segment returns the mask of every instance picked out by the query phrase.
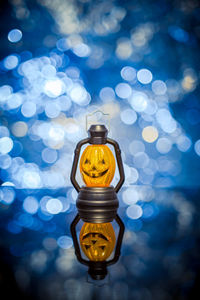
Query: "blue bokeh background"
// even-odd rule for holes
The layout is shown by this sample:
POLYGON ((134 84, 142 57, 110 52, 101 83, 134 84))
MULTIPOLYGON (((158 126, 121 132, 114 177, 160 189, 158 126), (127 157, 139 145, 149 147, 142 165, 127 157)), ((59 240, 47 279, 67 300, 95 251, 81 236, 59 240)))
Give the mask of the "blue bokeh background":
MULTIPOLYGON (((1 3, 0 70, 0 219, 1 236, 0 241, 2 256, 1 268, 2 288, 9 297, 8 281, 24 299, 40 299, 46 297, 50 299, 142 299, 192 299, 199 283, 199 207, 198 198, 200 157, 200 113, 199 88, 200 64, 199 60, 200 12, 198 1, 123 1, 57 0, 53 1, 45 0, 31 1, 14 0, 1 3), (74 149, 78 141, 87 136, 85 122, 86 116, 99 109, 110 116, 109 136, 120 143, 126 178, 125 184, 119 194, 120 204, 119 213, 126 226, 121 261, 110 269, 110 284, 100 288, 86 282, 85 268, 76 261, 69 227, 76 212, 75 204, 77 195, 70 182, 70 174, 74 149), (121 290, 124 297, 118 295, 121 290)), ((97 114, 88 119, 90 123, 103 122, 108 126, 108 120, 97 114)), ((119 178, 117 173, 114 182, 119 178)))

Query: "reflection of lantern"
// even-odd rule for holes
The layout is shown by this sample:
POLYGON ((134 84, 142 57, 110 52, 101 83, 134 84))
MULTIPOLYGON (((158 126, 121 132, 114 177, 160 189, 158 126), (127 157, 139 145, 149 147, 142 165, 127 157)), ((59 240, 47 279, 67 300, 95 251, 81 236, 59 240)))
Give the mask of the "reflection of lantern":
POLYGON ((86 185, 89 186, 93 187, 104 186, 109 186, 114 176, 115 168, 115 160, 111 150, 105 145, 89 145, 84 151, 81 157, 80 164, 80 168, 81 174, 86 185))
POLYGON ((107 138, 107 128, 103 125, 92 125, 89 130, 89 138, 83 140, 78 143, 75 152, 71 175, 71 180, 78 193, 77 205, 78 213, 71 225, 71 231, 75 249, 76 256, 80 262, 89 266, 89 274, 95 279, 103 279, 107 273, 107 266, 115 263, 119 258, 121 245, 125 226, 117 214, 118 205, 117 193, 121 187, 124 181, 124 173, 119 146, 116 141, 107 138), (108 143, 114 147, 120 176, 120 179, 115 188, 110 185, 115 173, 115 159, 111 150, 106 144, 108 143), (83 151, 80 161, 80 171, 86 186, 80 187, 76 179, 76 173, 79 160, 80 151, 82 146, 87 143, 91 144, 83 151), (78 241, 76 233, 76 226, 81 218, 84 222, 80 234, 80 246, 78 241), (115 233, 111 223, 115 219, 120 227, 116 245, 115 244, 115 233), (89 260, 83 259, 81 254, 80 247, 86 256, 89 260), (107 260, 115 249, 114 257, 111 260, 107 260))
POLYGON ((111 223, 96 224, 92 223, 84 223, 81 230, 80 235, 80 244, 83 251, 86 256, 92 261, 104 261, 110 256, 114 249, 115 243, 115 233, 111 223))

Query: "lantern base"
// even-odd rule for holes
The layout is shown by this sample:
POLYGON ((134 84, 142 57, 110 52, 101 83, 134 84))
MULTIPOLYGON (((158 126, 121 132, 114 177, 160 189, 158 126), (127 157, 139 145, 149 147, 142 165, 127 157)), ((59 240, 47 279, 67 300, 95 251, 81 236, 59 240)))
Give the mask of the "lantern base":
POLYGON ((94 262, 90 261, 88 272, 88 273, 94 281, 95 280, 103 280, 106 276, 108 272, 107 271, 106 262, 94 262))
POLYGON ((82 187, 78 195, 77 203, 76 203, 78 211, 80 217, 84 222, 93 223, 103 223, 112 222, 116 215, 119 204, 116 192, 115 193, 114 187, 110 186, 111 187, 82 187))

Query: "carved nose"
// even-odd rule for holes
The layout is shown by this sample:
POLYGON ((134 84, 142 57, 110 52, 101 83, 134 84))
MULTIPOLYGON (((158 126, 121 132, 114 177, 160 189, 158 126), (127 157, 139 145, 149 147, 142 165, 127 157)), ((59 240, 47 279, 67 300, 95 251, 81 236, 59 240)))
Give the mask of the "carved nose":
POLYGON ((95 165, 94 167, 93 165, 92 170, 95 171, 96 169, 95 165))

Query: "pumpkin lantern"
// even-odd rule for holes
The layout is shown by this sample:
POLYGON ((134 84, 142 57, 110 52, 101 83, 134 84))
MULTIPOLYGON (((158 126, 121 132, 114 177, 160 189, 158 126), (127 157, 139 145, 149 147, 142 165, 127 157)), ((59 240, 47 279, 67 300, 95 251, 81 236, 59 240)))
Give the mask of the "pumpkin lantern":
POLYGON ((111 223, 98 224, 90 223, 84 223, 81 230, 80 235, 80 244, 83 251, 86 256, 92 261, 104 261, 110 256, 114 249, 115 243, 115 233, 111 223))
POLYGON ((102 187, 109 186, 114 176, 115 170, 115 160, 111 150, 110 150, 108 146, 104 145, 89 145, 84 151, 81 157, 80 164, 80 170, 83 180, 87 186, 95 186, 97 187, 104 186, 102 187))
POLYGON ((88 129, 89 137, 79 142, 76 147, 71 174, 71 181, 78 193, 78 198, 76 202, 78 213, 73 221, 71 225, 71 232, 75 249, 75 253, 79 261, 89 267, 88 272, 93 279, 104 279, 107 273, 107 266, 116 263, 119 259, 122 240, 124 232, 124 225, 117 213, 119 204, 117 194, 124 181, 124 172, 121 157, 121 152, 117 142, 107 137, 108 131, 104 125, 93 125, 88 129), (115 170, 115 159, 113 153, 106 144, 110 144, 114 147, 117 164, 119 171, 120 177, 119 181, 115 187, 110 185, 114 176, 115 170), (87 185, 80 187, 76 179, 76 173, 78 166, 78 162, 80 167, 80 171, 83 181, 87 185), (115 233, 111 223, 114 219, 119 226, 118 238, 116 243, 115 233), (79 242, 76 233, 76 226, 81 219, 84 223, 80 231, 79 242), (84 149, 79 162, 80 151, 82 146, 87 143, 91 144, 84 149), (83 259, 80 248, 85 255, 89 260, 83 259), (115 250, 114 256, 111 260, 107 260, 115 250))

